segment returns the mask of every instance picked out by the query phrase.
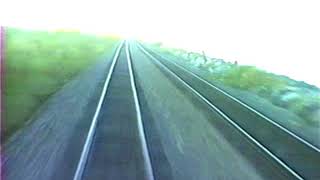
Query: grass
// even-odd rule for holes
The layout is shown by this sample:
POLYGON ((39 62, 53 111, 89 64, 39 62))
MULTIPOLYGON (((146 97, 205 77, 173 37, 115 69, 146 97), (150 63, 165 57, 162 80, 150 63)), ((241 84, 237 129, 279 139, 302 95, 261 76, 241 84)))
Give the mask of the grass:
POLYGON ((32 31, 10 28, 6 28, 5 60, 4 109, 4 132, 3 136, 5 140, 7 139, 18 130, 23 127, 26 122, 30 117, 48 97, 54 93, 76 75, 96 62, 104 54, 112 51, 118 40, 117 38, 109 37, 101 37, 90 35, 85 35, 78 32, 56 32, 32 31))
POLYGON ((270 98, 273 92, 280 90, 286 86, 286 83, 281 79, 277 78, 271 74, 251 66, 234 66, 233 68, 228 70, 223 74, 219 77, 215 78, 217 79, 225 84, 229 86, 237 89, 246 90, 257 93, 261 96, 270 98))
MULTIPOLYGON (((208 78, 213 80, 218 81, 232 88, 250 91, 265 97, 271 97, 272 92, 280 90, 287 86, 287 83, 283 80, 271 73, 264 71, 253 66, 237 65, 229 63, 224 63, 223 65, 212 63, 219 59, 214 59, 214 61, 204 62, 206 61, 201 62, 198 66, 198 68, 205 72, 209 73, 208 78), (210 73, 209 69, 214 72, 210 73)), ((186 51, 178 49, 162 49, 162 51, 172 54, 178 57, 184 57, 180 59, 192 66, 196 66, 195 59, 199 58, 202 59, 202 54, 196 53, 190 53, 186 51)), ((159 46, 158 44, 153 46, 159 46)))
POLYGON ((299 116, 303 121, 299 122, 315 127, 319 126, 320 100, 320 90, 313 86, 307 84, 303 82, 299 82, 289 78, 264 71, 253 66, 237 65, 239 64, 229 63, 220 59, 210 58, 211 60, 206 62, 202 56, 202 54, 189 52, 181 49, 177 49, 162 47, 161 43, 152 45, 155 49, 168 55, 174 56, 179 58, 171 58, 176 59, 187 68, 191 70, 201 71, 201 75, 210 81, 215 83, 217 82, 227 87, 231 87, 235 90, 239 90, 246 91, 259 96, 267 100, 274 105, 285 109, 299 116), (291 94, 291 98, 286 100, 284 94, 291 94))

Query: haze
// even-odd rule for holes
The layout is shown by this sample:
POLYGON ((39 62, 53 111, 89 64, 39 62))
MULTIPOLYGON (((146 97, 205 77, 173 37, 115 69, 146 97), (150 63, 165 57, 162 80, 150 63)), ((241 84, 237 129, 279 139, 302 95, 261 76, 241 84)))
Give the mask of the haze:
POLYGON ((85 32, 117 34, 129 38, 134 38, 152 41, 161 41, 170 46, 178 47, 196 51, 204 51, 211 56, 231 61, 237 60, 240 64, 254 65, 272 72, 289 76, 297 80, 302 80, 320 87, 319 69, 320 51, 320 31, 319 20, 320 14, 318 1, 308 0, 273 0, 263 1, 251 0, 233 1, 229 0, 217 1, 204 0, 182 1, 163 0, 159 1, 138 0, 134 1, 126 0, 103 1, 93 0, 71 0, 67 1, 61 0, 50 1, 46 0, 33 0, 25 1, 11 0, 0 4, 0 24, 6 26, 22 27, 36 29, 45 29, 68 28, 80 29, 85 32))

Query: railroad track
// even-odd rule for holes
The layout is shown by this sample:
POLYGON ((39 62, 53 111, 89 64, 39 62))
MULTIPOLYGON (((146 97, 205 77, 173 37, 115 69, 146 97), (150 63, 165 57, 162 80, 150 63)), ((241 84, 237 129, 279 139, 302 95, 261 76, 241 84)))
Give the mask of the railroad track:
POLYGON ((289 130, 273 121, 267 117, 241 101, 219 88, 211 84, 195 74, 189 71, 180 65, 164 58, 160 55, 138 44, 139 49, 144 53, 161 69, 177 81, 178 81, 202 101, 208 105, 212 110, 219 113, 224 118, 226 123, 228 123, 254 146, 255 146, 255 151, 263 157, 262 163, 270 163, 270 167, 273 167, 275 171, 280 171, 285 179, 320 179, 320 173, 319 169, 320 165, 320 150, 307 141, 299 137, 289 130))
MULTIPOLYGON (((320 177, 317 167, 320 167, 319 150, 311 144, 271 120, 247 105, 177 64, 166 60, 156 53, 137 44, 138 48, 171 80, 176 81, 178 86, 182 86, 200 102, 204 104, 204 108, 210 109, 211 115, 218 114, 222 120, 212 123, 221 128, 220 133, 225 134, 232 134, 228 140, 237 142, 233 144, 257 169, 264 177, 280 179, 319 179, 320 177), (236 110, 236 114, 232 113, 236 110)), ((152 166, 141 113, 131 57, 128 42, 124 40, 118 48, 111 63, 91 125, 75 172, 73 180, 98 179, 124 179, 151 180, 156 179, 153 171, 161 172, 152 168, 160 166, 152 166)), ((157 154, 153 154, 153 158, 157 158, 157 154)))
POLYGON ((140 108, 136 90, 132 67, 130 54, 127 41, 121 43, 116 52, 106 78, 100 98, 82 151, 73 180, 91 179, 125 179, 148 180, 153 180, 154 178, 148 150, 145 138, 144 130, 141 118, 140 108))

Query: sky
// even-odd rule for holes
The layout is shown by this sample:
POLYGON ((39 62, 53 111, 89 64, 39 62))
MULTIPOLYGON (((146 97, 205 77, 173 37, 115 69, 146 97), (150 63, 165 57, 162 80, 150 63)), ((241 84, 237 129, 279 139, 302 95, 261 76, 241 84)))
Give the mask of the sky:
POLYGON ((26 1, 20 0, 3 0, 0 7, 0 25, 31 28, 38 29, 73 28, 92 33, 106 33, 120 35, 127 38, 135 38, 153 41, 161 41, 170 46, 196 51, 205 51, 207 55, 231 61, 238 61, 239 64, 254 65, 271 72, 283 75, 287 75, 297 80, 302 80, 320 87, 320 10, 320 3, 315 0, 225 0, 140 0, 67 0, 30 0, 26 1))

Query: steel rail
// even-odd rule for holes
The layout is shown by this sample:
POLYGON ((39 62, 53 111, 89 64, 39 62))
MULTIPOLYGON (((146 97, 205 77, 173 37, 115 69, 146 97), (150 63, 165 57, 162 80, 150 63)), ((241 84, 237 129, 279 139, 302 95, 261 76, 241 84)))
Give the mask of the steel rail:
POLYGON ((282 167, 286 170, 297 179, 301 180, 305 179, 302 177, 284 162, 275 155, 268 149, 252 136, 236 123, 227 115, 217 107, 214 105, 206 98, 203 95, 193 88, 185 81, 162 63, 148 52, 139 44, 138 45, 139 49, 143 52, 155 62, 162 67, 187 87, 202 100, 218 113, 220 115, 225 119, 234 127, 252 142, 257 146, 270 157, 282 167))
MULTIPOLYGON (((290 130, 286 128, 278 123, 274 121, 269 118, 245 103, 237 98, 233 96, 227 92, 216 86, 210 83, 206 80, 202 78, 196 74, 185 68, 181 65, 175 62, 171 61, 169 62, 172 63, 199 80, 222 93, 233 100, 256 114, 269 122, 283 131, 287 133, 293 137, 310 148, 320 153, 320 149, 315 146, 306 140, 297 135, 290 130)), ((156 55, 160 55, 159 56, 164 59, 167 59, 159 54, 156 55)))
POLYGON ((142 150, 144 161, 144 165, 146 169, 146 178, 149 180, 154 180, 154 177, 151 162, 147 145, 146 140, 146 138, 141 115, 140 104, 138 99, 136 87, 135 82, 132 65, 132 60, 130 54, 128 41, 126 41, 126 49, 125 47, 127 59, 129 71, 131 87, 132 87, 134 101, 135 103, 136 112, 138 124, 139 137, 141 141, 142 150))
POLYGON ((112 63, 105 81, 101 95, 94 115, 84 146, 78 163, 76 171, 74 175, 73 180, 81 180, 88 158, 89 153, 92 143, 95 132, 97 121, 100 111, 103 102, 110 82, 113 71, 121 50, 124 44, 123 40, 120 45, 118 47, 114 56, 112 63))

